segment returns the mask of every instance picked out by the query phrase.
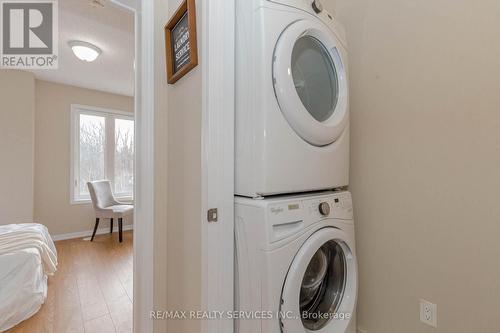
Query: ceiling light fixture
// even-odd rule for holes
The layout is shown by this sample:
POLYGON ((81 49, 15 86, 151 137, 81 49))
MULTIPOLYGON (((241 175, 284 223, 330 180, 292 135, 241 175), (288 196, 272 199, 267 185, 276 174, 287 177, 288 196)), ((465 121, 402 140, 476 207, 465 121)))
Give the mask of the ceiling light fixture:
POLYGON ((82 61, 91 62, 95 61, 100 54, 102 53, 101 49, 94 45, 90 43, 81 41, 71 41, 68 43, 76 57, 82 61))

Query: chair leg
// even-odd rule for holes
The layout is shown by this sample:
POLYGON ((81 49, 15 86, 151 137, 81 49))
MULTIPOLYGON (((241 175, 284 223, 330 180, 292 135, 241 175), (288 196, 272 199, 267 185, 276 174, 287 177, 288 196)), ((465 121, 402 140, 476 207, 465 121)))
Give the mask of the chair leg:
POLYGON ((122 237, 122 218, 120 218, 118 219, 119 227, 119 242, 121 243, 123 238, 122 237))
POLYGON ((111 218, 110 221, 110 233, 114 232, 113 231, 113 221, 114 223, 113 218, 111 218))
POLYGON ((92 242, 95 236, 96 232, 98 228, 99 222, 99 218, 96 218, 96 222, 95 225, 91 239, 91 243, 92 242))

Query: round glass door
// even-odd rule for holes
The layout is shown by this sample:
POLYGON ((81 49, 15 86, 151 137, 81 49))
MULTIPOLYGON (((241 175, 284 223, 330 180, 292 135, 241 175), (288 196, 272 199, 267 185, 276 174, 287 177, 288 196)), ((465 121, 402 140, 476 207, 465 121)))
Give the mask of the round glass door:
POLYGON ((302 281, 300 293, 300 310, 303 326, 312 331, 319 330, 327 324, 330 318, 334 316, 339 307, 345 291, 346 267, 346 261, 344 253, 342 249, 338 243, 334 241, 329 241, 316 251, 308 265, 302 281))
POLYGON ((355 305, 357 285, 357 276, 356 261, 351 249, 347 236, 343 231, 332 227, 319 229, 305 242, 295 256, 285 279, 282 291, 280 312, 290 315, 280 320, 283 327, 283 332, 316 332, 321 333, 343 331, 348 327, 355 305))
POLYGON ((298 95, 303 105, 313 118, 320 122, 328 120, 332 115, 335 109, 338 99, 339 91, 337 73, 330 55, 320 41, 313 37, 309 36, 303 36, 298 39, 295 44, 292 53, 292 60, 291 64, 293 81, 298 95))
POLYGON ((320 23, 313 21, 303 20, 290 25, 283 33, 276 46, 273 64, 273 82, 278 104, 286 120, 299 136, 310 144, 317 146, 324 146, 333 143, 342 133, 347 124, 348 116, 348 93, 346 73, 342 58, 341 45, 331 31, 320 23))

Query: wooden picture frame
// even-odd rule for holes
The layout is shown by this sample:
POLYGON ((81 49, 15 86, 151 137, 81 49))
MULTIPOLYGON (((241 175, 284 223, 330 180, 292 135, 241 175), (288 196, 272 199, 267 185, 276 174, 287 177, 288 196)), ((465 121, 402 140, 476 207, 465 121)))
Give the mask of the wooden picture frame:
POLYGON ((165 26, 166 65, 167 69, 167 80, 169 84, 173 84, 198 65, 197 35, 196 26, 196 15, 195 0, 184 0, 171 18, 165 26))

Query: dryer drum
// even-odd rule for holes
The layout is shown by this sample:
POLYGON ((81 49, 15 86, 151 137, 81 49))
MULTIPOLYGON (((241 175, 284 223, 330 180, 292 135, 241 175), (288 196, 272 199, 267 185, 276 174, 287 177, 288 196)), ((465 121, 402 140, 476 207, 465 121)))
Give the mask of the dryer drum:
POLYGON ((321 329, 333 318, 341 303, 344 294, 346 283, 346 275, 347 271, 346 258, 341 246, 336 242, 332 240, 323 245, 313 256, 307 268, 303 278, 300 294, 300 310, 302 322, 305 328, 313 331, 321 329))

